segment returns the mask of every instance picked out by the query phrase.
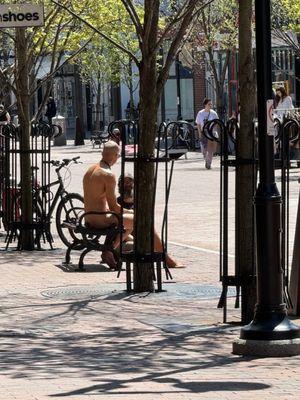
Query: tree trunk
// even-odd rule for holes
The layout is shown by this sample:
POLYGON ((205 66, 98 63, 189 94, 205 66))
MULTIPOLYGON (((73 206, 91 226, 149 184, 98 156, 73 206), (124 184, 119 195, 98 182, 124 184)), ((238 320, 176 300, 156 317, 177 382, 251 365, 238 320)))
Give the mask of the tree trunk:
POLYGON ((240 275, 242 282, 242 322, 247 323, 251 321, 253 317, 256 300, 256 284, 254 279, 255 263, 255 249, 254 242, 255 238, 254 229, 254 211, 253 204, 254 188, 256 185, 256 174, 253 174, 253 165, 246 160, 252 160, 254 155, 253 142, 254 131, 253 126, 253 119, 255 115, 255 91, 254 72, 252 48, 252 32, 251 28, 252 12, 252 0, 240 0, 239 5, 239 74, 240 120, 240 131, 237 141, 237 159, 246 161, 238 164, 236 170, 236 272, 240 275))
POLYGON ((223 100, 224 89, 223 84, 221 87, 221 84, 217 84, 215 88, 216 100, 215 108, 217 112, 219 118, 222 119, 224 113, 223 100))
MULTIPOLYGON (((0 99, 4 104, 7 107, 11 105, 11 91, 10 87, 3 77, 2 77, 0 81, 0 99)), ((3 60, 3 68, 7 68, 9 65, 9 50, 8 39, 7 35, 3 34, 2 33, 1 42, 1 48, 2 46, 1 53, 1 57, 3 60)))
POLYGON ((18 92, 17 102, 19 119, 21 127, 20 147, 21 151, 20 158, 20 166, 21 170, 20 174, 21 188, 21 221, 25 229, 21 229, 20 246, 22 250, 33 250, 34 246, 33 233, 32 229, 28 229, 32 223, 33 218, 32 213, 32 191, 31 170, 30 147, 30 134, 31 130, 30 117, 30 110, 29 106, 30 102, 29 93, 29 75, 27 59, 27 44, 25 28, 16 28, 16 84, 18 92))
POLYGON ((129 102, 130 106, 130 114, 129 112, 130 118, 131 120, 135 119, 134 107, 133 88, 133 84, 132 67, 132 63, 131 59, 129 59, 128 70, 129 88, 129 94, 130 98, 129 102))
MULTIPOLYGON (((100 130, 100 122, 101 104, 101 85, 100 76, 98 76, 97 81, 97 85, 96 104, 96 113, 95 126, 95 130, 100 130)), ((105 121, 103 121, 104 126, 105 125, 105 121)), ((104 120, 104 117, 103 118, 104 120)))
POLYGON ((82 82, 80 76, 78 67, 75 67, 75 75, 74 73, 75 81, 75 88, 76 110, 76 122, 75 141, 75 145, 80 145, 84 144, 85 134, 85 121, 84 108, 82 105, 82 82), (79 123, 78 121, 79 118, 79 123))
MULTIPOLYGON (((140 67, 140 104, 142 105, 140 111, 138 152, 140 161, 136 170, 137 192, 137 203, 135 224, 137 253, 142 255, 151 253, 152 241, 153 213, 154 183, 154 162, 145 162, 145 160, 153 155, 155 138, 158 103, 156 82, 157 78, 156 73, 156 53, 152 53, 149 57, 145 57, 140 67)), ((154 291, 153 276, 153 272, 151 264, 137 262, 134 269, 134 292, 154 291)))

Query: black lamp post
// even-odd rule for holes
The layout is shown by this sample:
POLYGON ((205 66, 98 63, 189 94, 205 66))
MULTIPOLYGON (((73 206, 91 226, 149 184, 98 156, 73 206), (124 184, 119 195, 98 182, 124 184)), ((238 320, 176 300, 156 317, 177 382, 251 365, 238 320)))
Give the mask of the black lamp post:
POLYGON ((253 340, 265 340, 270 341, 295 339, 300 337, 300 328, 288 320, 286 307, 283 297, 283 271, 281 265, 281 198, 275 182, 274 163, 274 137, 267 134, 267 100, 272 98, 271 57, 270 0, 255 0, 256 30, 257 90, 258 116, 259 144, 259 183, 254 200, 255 204, 257 237, 257 302, 253 321, 241 329, 240 339, 253 340))
POLYGON ((180 79, 180 66, 179 55, 177 54, 175 61, 176 78, 177 96, 177 120, 182 120, 181 100, 181 96, 180 79))

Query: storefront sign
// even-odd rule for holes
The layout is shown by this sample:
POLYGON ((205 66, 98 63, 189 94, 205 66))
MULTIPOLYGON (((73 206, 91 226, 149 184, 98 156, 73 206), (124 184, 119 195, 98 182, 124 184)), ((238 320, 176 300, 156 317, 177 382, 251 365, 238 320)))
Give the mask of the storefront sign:
POLYGON ((25 4, 18 4, 6 5, 0 4, 0 28, 26 27, 39 26, 44 26, 44 12, 43 5, 25 4))

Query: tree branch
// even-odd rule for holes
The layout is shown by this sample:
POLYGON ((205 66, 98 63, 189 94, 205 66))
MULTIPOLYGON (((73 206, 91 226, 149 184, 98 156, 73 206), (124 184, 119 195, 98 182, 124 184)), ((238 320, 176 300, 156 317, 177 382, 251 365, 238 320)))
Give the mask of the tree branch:
POLYGON ((141 22, 137 13, 136 12, 134 5, 131 0, 121 0, 129 15, 135 27, 136 31, 139 41, 143 40, 142 39, 143 28, 141 22))
MULTIPOLYGON (((175 25, 183 19, 189 11, 189 6, 190 5, 185 5, 180 8, 175 16, 168 24, 160 36, 159 40, 157 42, 156 48, 158 49, 161 45, 162 42, 165 38, 170 32, 174 26, 175 25), (185 10, 182 14, 182 12, 185 7, 185 10)), ((216 0, 209 0, 204 4, 192 15, 192 19, 201 12, 202 8, 203 9, 210 4, 216 0)), ((186 4, 187 4, 188 0, 187 0, 186 4)))
POLYGON ((61 68, 71 60, 83 51, 88 44, 89 44, 92 39, 94 35, 94 33, 85 43, 85 44, 74 53, 63 61, 64 62, 52 70, 51 73, 46 76, 45 78, 40 81, 39 85, 37 85, 35 89, 30 93, 30 96, 40 88, 43 84, 54 76, 60 68, 61 68))
POLYGON ((157 83, 159 91, 161 90, 164 85, 167 78, 169 69, 180 46, 183 37, 188 27, 192 20, 193 10, 198 0, 189 0, 189 4, 187 5, 189 12, 186 12, 182 22, 172 41, 167 54, 166 60, 163 67, 160 71, 158 76, 157 83))
POLYGON ((116 47, 120 50, 128 54, 132 60, 134 60, 137 65, 139 65, 139 62, 135 55, 129 50, 124 47, 120 44, 116 42, 116 41, 100 31, 95 27, 94 26, 71 10, 66 6, 62 4, 60 4, 56 1, 55 0, 51 0, 51 2, 64 9, 67 11, 76 18, 78 19, 91 29, 116 47))

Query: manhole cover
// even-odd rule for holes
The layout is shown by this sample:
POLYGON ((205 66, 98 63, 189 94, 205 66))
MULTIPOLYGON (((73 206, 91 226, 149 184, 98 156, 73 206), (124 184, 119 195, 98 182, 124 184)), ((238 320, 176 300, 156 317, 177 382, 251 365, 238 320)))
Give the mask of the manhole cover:
MULTIPOLYGON (((222 286, 194 284, 190 284, 186 283, 182 284, 178 283, 170 283, 164 285, 163 288, 166 292, 159 293, 156 295, 160 296, 165 296, 174 298, 187 299, 197 299, 195 298, 207 299, 216 298, 220 296, 222 291, 222 286)), ((228 288, 228 296, 235 296, 236 292, 235 288, 228 288)))
POLYGON ((45 290, 41 292, 42 296, 47 298, 70 299, 79 299, 94 298, 102 296, 107 296, 117 292, 119 293, 123 290, 123 285, 111 284, 101 285, 75 285, 62 287, 58 287, 45 290))
MULTIPOLYGON (((163 285, 164 291, 159 293, 149 293, 146 297, 142 294, 131 295, 126 293, 125 284, 110 284, 88 285, 76 285, 52 288, 42 291, 41 295, 46 298, 67 299, 88 299, 102 297, 103 299, 108 298, 111 300, 115 300, 126 297, 134 297, 135 301, 141 298, 149 300, 158 298, 191 299, 209 299, 218 298, 221 294, 222 290, 221 286, 194 284, 168 283, 163 285)), ((235 288, 228 288, 228 296, 235 296, 236 293, 235 288)))

